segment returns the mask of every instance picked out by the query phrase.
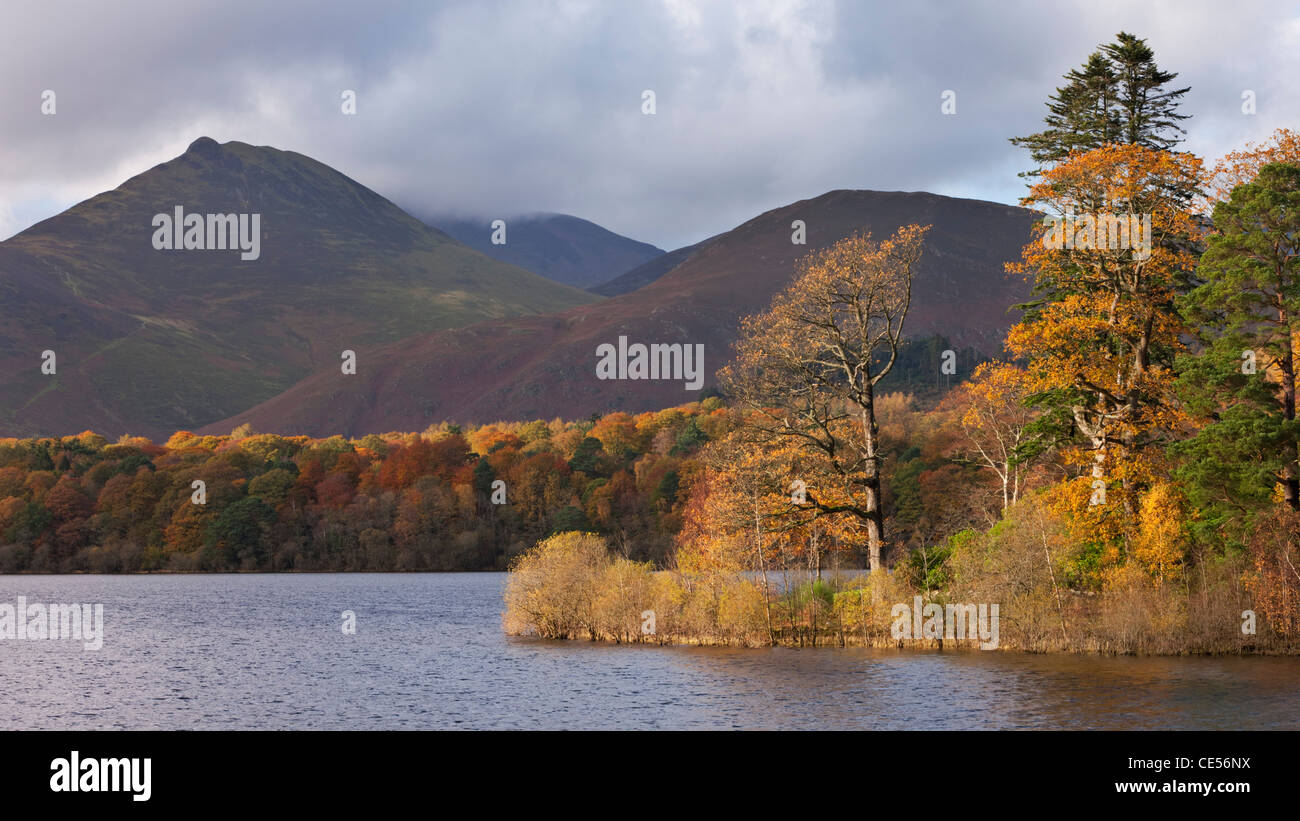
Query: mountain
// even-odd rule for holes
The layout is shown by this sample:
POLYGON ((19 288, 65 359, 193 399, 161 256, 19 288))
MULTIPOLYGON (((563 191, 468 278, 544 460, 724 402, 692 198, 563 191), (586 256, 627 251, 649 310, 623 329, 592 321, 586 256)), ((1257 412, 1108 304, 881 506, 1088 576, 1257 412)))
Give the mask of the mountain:
POLYGON ((599 303, 549 314, 490 321, 455 330, 423 335, 368 351, 356 376, 325 369, 264 404, 211 426, 209 432, 225 432, 246 421, 259 431, 349 435, 396 430, 419 430, 436 421, 485 422, 503 419, 578 418, 614 410, 641 412, 700 398, 680 381, 599 380, 596 373, 597 348, 627 336, 629 343, 702 344, 709 385, 715 371, 729 360, 740 317, 767 308, 773 295, 791 280, 797 258, 861 229, 883 238, 908 222, 933 225, 914 279, 912 307, 904 329, 912 339, 941 335, 956 349, 970 347, 995 355, 1013 318, 1008 307, 1027 299, 1029 285, 1004 273, 1002 264, 1018 258, 1037 213, 1001 204, 918 193, 839 190, 773 210, 704 242, 666 273, 638 289, 599 303), (791 244, 791 223, 798 218, 807 224, 807 245, 791 244))
POLYGON ((492 244, 492 219, 431 218, 427 221, 462 243, 495 259, 515 265, 557 282, 580 288, 596 285, 663 255, 664 251, 652 245, 627 238, 586 220, 564 214, 544 213, 506 219, 505 244, 492 244))
POLYGON ((642 264, 614 278, 599 285, 588 287, 588 292, 607 297, 618 296, 638 289, 658 279, 673 269, 701 247, 706 241, 665 253, 642 264))
POLYGON ((181 155, 0 243, 0 435, 68 434, 89 428, 110 436, 126 432, 156 437, 222 419, 275 396, 315 371, 339 366, 343 349, 367 349, 421 333, 525 313, 552 312, 595 301, 596 297, 482 255, 412 217, 376 193, 323 164, 298 153, 202 137, 181 155), (177 208, 203 222, 192 244, 239 239, 203 215, 244 214, 248 250, 158 250, 159 238, 173 235, 155 220, 174 216, 177 208), (54 351, 54 374, 42 373, 43 351, 54 351))

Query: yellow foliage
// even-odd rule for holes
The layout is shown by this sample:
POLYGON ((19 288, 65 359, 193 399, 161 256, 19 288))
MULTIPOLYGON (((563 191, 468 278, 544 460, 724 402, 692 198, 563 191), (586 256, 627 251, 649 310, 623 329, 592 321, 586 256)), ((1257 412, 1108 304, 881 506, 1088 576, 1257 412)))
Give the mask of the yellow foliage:
POLYGON ((1156 579, 1162 582, 1168 580, 1180 571, 1185 551, 1185 538, 1183 524, 1186 518, 1182 497, 1170 482, 1162 481, 1154 485, 1144 496, 1141 503, 1138 528, 1134 538, 1134 558, 1156 579))
POLYGON ((531 632, 545 638, 570 638, 584 632, 595 635, 594 607, 599 581, 609 563, 608 551, 604 540, 595 533, 564 532, 550 537, 516 558, 512 564, 505 596, 506 608, 505 625, 507 632, 518 634, 531 632))

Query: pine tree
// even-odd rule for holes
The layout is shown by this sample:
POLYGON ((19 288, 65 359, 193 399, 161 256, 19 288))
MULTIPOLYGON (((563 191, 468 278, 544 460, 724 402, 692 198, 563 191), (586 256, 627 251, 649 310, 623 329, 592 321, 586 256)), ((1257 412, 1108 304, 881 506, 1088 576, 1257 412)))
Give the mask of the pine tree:
POLYGON ((1236 187, 1214 210, 1214 230, 1197 272, 1204 282, 1181 301, 1187 320, 1198 328, 1204 352, 1180 359, 1179 390, 1190 409, 1208 419, 1208 425, 1174 450, 1186 458, 1179 474, 1210 513, 1207 521, 1216 526, 1243 509, 1264 507, 1279 488, 1283 502, 1293 510, 1300 509, 1300 424, 1297 420, 1297 370, 1300 339, 1300 165, 1273 163, 1263 166, 1255 180, 1236 187))
POLYGON ((1081 68, 1069 71, 1064 77, 1067 82, 1049 98, 1045 130, 1023 137, 1011 138, 1012 144, 1030 149, 1032 158, 1040 167, 1021 176, 1039 176, 1043 167, 1063 160, 1073 151, 1087 151, 1109 144, 1134 144, 1159 150, 1168 150, 1182 140, 1178 135, 1187 133, 1178 124, 1189 116, 1176 112, 1180 99, 1190 88, 1165 90, 1164 86, 1177 77, 1176 73, 1163 71, 1155 64, 1153 51, 1143 39, 1121 31, 1114 43, 1100 47, 1081 68))
MULTIPOLYGON (((1108 60, 1100 51, 1092 53, 1082 68, 1069 71, 1064 78, 1069 82, 1048 99, 1049 115, 1044 119, 1048 127, 1044 131, 1024 137, 1010 138, 1013 144, 1028 148, 1034 161, 1041 164, 1059 161, 1075 150, 1089 150, 1111 142, 1117 142, 1121 132, 1117 113, 1113 109, 1117 78, 1108 60)), ((1040 171, 1023 172, 1021 176, 1037 176, 1040 171)))
POLYGON ((1118 103, 1122 142, 1168 151, 1182 140, 1177 134, 1187 134, 1178 124, 1191 116, 1177 113, 1177 108, 1181 98, 1191 87, 1169 90, 1162 88, 1177 77, 1177 73, 1162 71, 1155 64, 1154 53, 1144 40, 1122 31, 1114 43, 1102 48, 1115 70, 1118 80, 1118 103))

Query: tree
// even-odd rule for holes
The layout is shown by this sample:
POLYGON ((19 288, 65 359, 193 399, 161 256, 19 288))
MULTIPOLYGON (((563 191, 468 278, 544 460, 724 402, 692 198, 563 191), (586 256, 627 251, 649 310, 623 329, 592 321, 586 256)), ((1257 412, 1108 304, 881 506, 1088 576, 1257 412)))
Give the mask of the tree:
MULTIPOLYGON (((1168 150, 1182 140, 1177 135, 1186 133, 1178 124, 1190 116, 1177 113, 1179 101, 1191 88, 1167 90, 1163 87, 1178 75, 1157 68, 1152 50, 1144 40, 1121 31, 1114 42, 1093 53, 1081 68, 1068 71, 1064 78, 1067 82, 1049 98, 1045 130, 1028 136, 1011 138, 1012 143, 1029 149, 1033 160, 1041 166, 1064 161, 1074 152, 1085 152, 1110 144, 1138 145, 1157 150, 1168 150)), ((1042 167, 1021 176, 1039 176, 1042 167)))
POLYGON ((1182 496, 1171 482, 1161 480, 1156 482, 1148 493, 1142 498, 1136 533, 1133 540, 1133 558, 1160 582, 1164 582, 1181 571, 1185 551, 1184 524, 1187 520, 1187 513, 1184 509, 1182 496))
POLYGON ((1273 631, 1283 636, 1293 636, 1300 632, 1300 552, 1300 514, 1285 508, 1278 508, 1261 518, 1251 535, 1249 545, 1255 571, 1247 577, 1247 582, 1262 616, 1269 624, 1273 631))
POLYGON ((587 436, 580 441, 573 457, 569 461, 570 468, 576 472, 581 472, 590 476, 605 475, 609 474, 601 470, 601 463, 605 455, 602 443, 599 439, 587 436))
POLYGON ((1276 486, 1284 503, 1292 510, 1300 510, 1300 423, 1297 419, 1297 370, 1300 366, 1300 196, 1300 165, 1274 163, 1263 166, 1254 180, 1237 186, 1214 210, 1214 230, 1197 272, 1204 281, 1181 302, 1189 321, 1198 330, 1204 351, 1181 359, 1180 389, 1191 410, 1209 423, 1177 449, 1187 459, 1179 475, 1199 491, 1200 501, 1217 514, 1211 517, 1216 522, 1231 514, 1231 504, 1256 509, 1267 504, 1276 486))
POLYGON ((632 417, 624 412, 616 412, 604 416, 596 422, 589 434, 600 442, 604 451, 620 462, 631 458, 643 449, 640 435, 632 417))
POLYGON ((773 299, 771 310, 743 320, 735 361, 719 375, 727 392, 754 411, 746 420, 761 440, 771 444, 788 443, 811 458, 831 481, 828 488, 807 493, 808 503, 827 514, 847 513, 860 519, 866 527, 871 570, 883 568, 885 539, 881 495, 881 458, 875 408, 876 384, 891 371, 898 357, 904 321, 910 306, 912 277, 929 226, 907 225, 882 243, 856 234, 801 259, 795 280, 773 299))
POLYGON ((387 490, 396 490, 412 486, 419 477, 427 475, 433 471, 434 448, 430 441, 418 436, 407 444, 393 447, 381 466, 378 478, 379 486, 387 490))
POLYGON ((275 468, 251 480, 248 485, 248 492, 250 496, 257 497, 263 500, 267 505, 273 509, 277 508, 288 499, 290 492, 297 480, 296 475, 289 470, 282 468, 275 468))
POLYGON ((204 534, 206 545, 217 550, 227 566, 235 566, 241 558, 253 562, 262 559, 263 536, 266 529, 275 518, 275 511, 258 497, 245 497, 221 510, 211 521, 204 534))
POLYGON ((957 417, 964 441, 958 448, 963 459, 993 472, 1000 481, 1003 513, 1018 500, 1023 485, 1025 465, 1036 449, 1036 434, 1029 428, 1038 414, 1024 402, 1028 396, 1026 371, 1011 364, 990 362, 979 365, 969 381, 956 388, 949 400, 957 417))
POLYGON ((1177 106, 1190 87, 1165 91, 1163 87, 1179 75, 1158 69, 1154 59, 1154 53, 1145 40, 1121 31, 1114 42, 1102 48, 1116 70, 1119 92, 1117 100, 1122 143, 1167 151, 1182 140, 1173 134, 1187 134, 1178 124, 1191 116, 1177 113, 1177 106))
MULTIPOLYGON (((1030 149, 1032 160, 1040 164, 1057 162, 1076 150, 1090 150, 1108 143, 1118 142, 1122 130, 1114 107, 1117 78, 1111 63, 1098 51, 1091 54, 1082 68, 1069 70, 1063 78, 1068 82, 1049 98, 1045 130, 1028 136, 1011 138, 1012 144, 1030 149)), ((1038 176, 1039 171, 1022 172, 1021 176, 1038 176)))
POLYGON ((509 634, 534 632, 543 638, 570 638, 584 633, 594 640, 597 636, 594 614, 594 605, 599 595, 602 578, 611 561, 605 541, 598 534, 568 531, 547 538, 512 561, 505 596, 506 611, 504 625, 509 634))
POLYGON ((1038 225, 1036 238, 1025 247, 1022 261, 1007 268, 1032 277, 1043 301, 1008 333, 1008 350, 1025 361, 1031 400, 1045 412, 1035 430, 1065 440, 1082 433, 1097 480, 1106 472, 1119 476, 1122 461, 1143 451, 1177 425, 1171 393, 1173 357, 1183 349, 1183 324, 1175 298, 1190 288, 1200 230, 1189 207, 1202 175, 1198 157, 1130 145, 1109 145, 1071 158, 1044 173, 1024 202, 1044 207, 1055 216, 1053 227, 1038 225))
POLYGON ((791 512, 785 501, 782 470, 771 450, 742 431, 735 431, 727 438, 705 447, 702 455, 709 472, 696 486, 687 505, 682 528, 679 534, 678 569, 690 572, 732 571, 756 568, 760 572, 764 595, 765 621, 769 642, 774 642, 768 572, 772 565, 772 552, 779 540, 775 531, 777 516, 783 519, 791 512))

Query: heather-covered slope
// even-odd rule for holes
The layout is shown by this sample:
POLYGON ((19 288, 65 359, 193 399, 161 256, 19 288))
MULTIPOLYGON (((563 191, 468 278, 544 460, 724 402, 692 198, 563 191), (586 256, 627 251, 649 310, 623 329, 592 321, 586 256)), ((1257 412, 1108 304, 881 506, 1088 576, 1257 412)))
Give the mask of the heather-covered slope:
POLYGON ((177 429, 200 427, 271 398, 313 372, 338 363, 343 349, 361 350, 425 332, 526 313, 559 310, 594 301, 596 297, 489 258, 422 224, 376 193, 323 164, 295 152, 199 138, 183 153, 0 244, 0 435, 64 434, 90 428, 110 436, 126 432, 162 437, 177 429), (186 213, 260 214, 260 256, 243 261, 238 250, 155 250, 153 216, 178 207, 186 213), (45 349, 56 352, 56 374, 40 372, 45 349))
POLYGON ((766 308, 773 294, 791 279, 797 257, 861 229, 883 238, 901 225, 915 222, 933 225, 914 284, 912 309, 905 329, 913 338, 941 334, 956 348, 972 347, 995 355, 1013 318, 1007 308, 1028 296, 1027 284, 1004 273, 1003 264, 1018 257, 1036 214, 1026 209, 930 194, 841 190, 772 210, 703 243, 668 272, 637 290, 598 303, 556 313, 490 321, 455 330, 417 336, 364 352, 357 376, 342 375, 337 368, 324 369, 263 405, 210 426, 209 431, 226 431, 246 421, 259 431, 315 434, 418 430, 435 421, 481 421, 561 417, 578 418, 613 410, 642 411, 675 405, 700 397, 679 381, 601 381, 596 377, 597 347, 627 335, 629 342, 704 344, 707 379, 730 358, 732 341, 741 316, 766 308), (798 219, 807 223, 807 245, 791 244, 791 223, 798 219))

